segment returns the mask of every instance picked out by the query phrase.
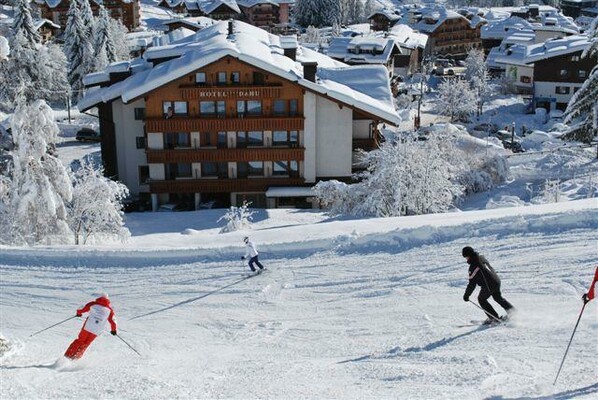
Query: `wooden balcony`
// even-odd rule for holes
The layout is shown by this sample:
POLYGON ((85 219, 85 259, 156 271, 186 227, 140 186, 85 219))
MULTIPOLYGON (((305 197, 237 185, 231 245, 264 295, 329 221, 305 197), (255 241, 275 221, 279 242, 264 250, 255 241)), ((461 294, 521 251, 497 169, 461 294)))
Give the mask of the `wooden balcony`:
POLYGON ((282 177, 278 178, 269 177, 269 178, 226 179, 191 179, 179 180, 157 181, 150 181, 150 193, 220 193, 243 192, 265 192, 269 187, 278 186, 292 186, 303 185, 305 181, 304 178, 286 178, 282 177))
POLYGON ((146 149, 148 163, 181 163, 204 162, 267 161, 290 160, 303 161, 305 149, 301 147, 289 148, 265 148, 211 148, 158 150, 146 149))
POLYGON ((304 124, 304 117, 255 117, 233 118, 203 118, 175 117, 168 119, 157 118, 153 119, 146 119, 146 132, 184 132, 227 131, 253 131, 276 130, 303 130, 304 124))
POLYGON ((183 100, 218 100, 235 99, 239 98, 244 99, 253 99, 276 98, 280 97, 282 86, 230 86, 224 85, 222 86, 185 86, 181 87, 181 95, 183 100))

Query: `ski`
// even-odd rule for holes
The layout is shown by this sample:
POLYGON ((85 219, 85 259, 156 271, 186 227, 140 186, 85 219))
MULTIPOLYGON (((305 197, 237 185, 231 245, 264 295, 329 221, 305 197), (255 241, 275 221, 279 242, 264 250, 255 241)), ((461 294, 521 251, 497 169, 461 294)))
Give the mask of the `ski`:
POLYGON ((476 327, 474 326, 483 327, 495 327, 505 325, 505 323, 509 321, 504 316, 500 318, 500 322, 498 321, 488 324, 484 324, 484 320, 471 320, 470 323, 460 324, 462 325, 457 325, 458 328, 467 327, 476 327))

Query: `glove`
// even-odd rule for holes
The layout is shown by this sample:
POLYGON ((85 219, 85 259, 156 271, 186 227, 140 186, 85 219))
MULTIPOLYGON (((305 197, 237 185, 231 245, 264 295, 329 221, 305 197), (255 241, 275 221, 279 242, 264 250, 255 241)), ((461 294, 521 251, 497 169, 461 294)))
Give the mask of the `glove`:
POLYGON ((242 255, 241 260, 245 260, 245 258, 247 257, 243 256, 242 255))
POLYGON ((76 317, 82 317, 82 313, 77 312, 76 315, 76 317))
POLYGON ((465 294, 463 296, 463 300, 466 302, 470 301, 469 300, 469 296, 465 294))
POLYGON ((589 297, 588 299, 588 294, 586 293, 582 295, 582 300, 584 303, 584 304, 590 301, 589 297))
POLYGON ((117 335, 117 331, 115 330, 114 330, 110 332, 113 336, 117 335))

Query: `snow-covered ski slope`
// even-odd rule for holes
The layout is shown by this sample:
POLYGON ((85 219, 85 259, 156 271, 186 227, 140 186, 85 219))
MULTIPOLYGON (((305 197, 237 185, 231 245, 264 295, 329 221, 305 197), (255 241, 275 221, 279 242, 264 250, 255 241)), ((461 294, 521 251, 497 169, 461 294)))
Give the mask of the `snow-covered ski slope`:
POLYGON ((0 248, 1 291, 0 295, 1 335, 10 341, 11 350, 0 358, 1 399, 79 398, 158 399, 184 398, 289 399, 533 399, 598 398, 598 299, 588 304, 557 385, 551 385, 582 304, 580 298, 590 283, 598 260, 598 201, 593 199, 548 205, 390 219, 328 219, 323 213, 292 210, 269 210, 258 213, 253 231, 219 234, 215 221, 223 210, 189 213, 131 214, 126 217, 133 236, 127 245, 24 249, 0 248), (467 269, 459 250, 469 244, 487 256, 503 278, 502 294, 518 308, 518 314, 508 325, 489 328, 459 326, 484 317, 478 309, 462 301, 467 269), (29 339, 29 334, 68 317, 100 290, 109 292, 116 312, 120 335, 142 353, 141 358, 110 334, 97 338, 80 362, 52 365, 76 336, 83 320, 75 319, 29 339), (262 251, 261 259, 269 272, 243 280, 242 237, 248 233, 262 251))

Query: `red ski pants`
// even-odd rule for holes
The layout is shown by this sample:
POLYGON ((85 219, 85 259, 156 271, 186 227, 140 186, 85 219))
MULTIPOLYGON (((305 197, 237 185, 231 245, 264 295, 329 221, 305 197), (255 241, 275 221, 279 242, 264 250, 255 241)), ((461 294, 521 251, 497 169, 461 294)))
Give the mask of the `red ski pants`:
POLYGON ((81 329, 78 338, 73 341, 65 353, 65 357, 72 359, 80 359, 90 344, 94 341, 97 336, 94 334, 89 332, 84 329, 81 329))

